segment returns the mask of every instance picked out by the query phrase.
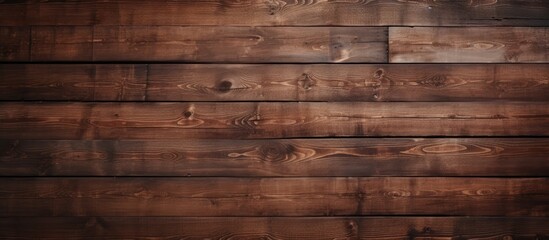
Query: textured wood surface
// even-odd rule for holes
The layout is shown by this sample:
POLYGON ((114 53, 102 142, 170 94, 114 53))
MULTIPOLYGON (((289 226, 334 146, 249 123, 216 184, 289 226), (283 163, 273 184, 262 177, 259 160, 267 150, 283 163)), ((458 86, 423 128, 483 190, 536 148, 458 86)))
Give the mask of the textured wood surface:
POLYGON ((30 60, 39 61, 181 61, 202 62, 365 62, 387 62, 387 28, 377 27, 353 27, 345 28, 323 27, 227 27, 165 26, 96 26, 92 28, 87 26, 34 26, 32 30, 32 44, 30 60))
POLYGON ((288 103, 264 102, 254 103, 64 103, 0 103, 0 139, 162 139, 219 138, 263 138, 357 136, 549 136, 549 108, 542 102, 462 103, 361 103, 357 102, 349 103, 294 102, 288 103))
POLYGON ((250 65, 232 64, 0 64, 0 74, 3 78, 0 84, 0 100, 42 100, 113 101, 483 101, 500 100, 549 101, 549 67, 543 64, 526 64, 522 65, 504 64, 446 64, 442 65, 432 64, 421 65, 409 64, 352 64, 338 65, 316 64, 307 65, 295 64, 280 64, 272 65, 254 64, 250 65))
POLYGON ((50 140, 22 141, 0 141, 0 176, 170 176, 201 177, 232 176, 236 177, 257 176, 546 176, 549 171, 549 139, 543 138, 444 138, 410 139, 389 138, 383 139, 335 139, 258 140, 213 140, 173 141, 169 140, 151 141, 131 141, 127 140, 115 141, 54 141, 50 140))
POLYGON ((256 0, 234 1, 217 0, 209 1, 203 0, 163 1, 127 0, 105 1, 96 0, 78 1, 58 1, 13 0, 0 2, 0 25, 219 25, 260 26, 285 25, 322 26, 326 25, 353 26, 379 25, 438 26, 516 25, 521 26, 549 26, 549 6, 542 0, 445 0, 441 1, 419 0, 350 1, 298 0, 294 1, 274 0, 256 0))
POLYGON ((104 239, 152 238, 157 239, 285 239, 297 237, 301 239, 413 239, 433 238, 456 239, 505 239, 509 238, 524 239, 545 239, 549 237, 549 220, 545 218, 511 218, 479 217, 354 217, 298 217, 294 218, 282 217, 271 218, 267 217, 210 217, 206 218, 196 217, 35 217, 29 218, 0 218, 0 237, 5 238, 30 239, 49 239, 61 236, 65 239, 97 238, 104 239))
POLYGON ((29 59, 30 51, 30 27, 8 27, 0 26, 0 61, 25 61, 29 59))
POLYGON ((142 101, 146 99, 147 83, 147 64, 0 64, 0 74, 3 78, 0 84, 0 100, 62 100, 85 101, 142 101))
POLYGON ((85 0, 0 0, 0 239, 402 239, 413 240, 438 239, 466 240, 549 239, 549 0, 85 0))
POLYGON ((547 216, 549 212, 549 178, 543 178, 406 178, 400 177, 338 178, 137 178, 4 178, 0 190, 0 216, 200 216, 332 216, 365 215, 424 215, 513 216, 547 216))
POLYGON ((401 27, 395 27, 389 29, 389 61, 393 63, 420 62, 522 62, 549 62, 549 31, 547 27, 537 28, 482 27, 472 28, 417 27, 413 28, 401 27))

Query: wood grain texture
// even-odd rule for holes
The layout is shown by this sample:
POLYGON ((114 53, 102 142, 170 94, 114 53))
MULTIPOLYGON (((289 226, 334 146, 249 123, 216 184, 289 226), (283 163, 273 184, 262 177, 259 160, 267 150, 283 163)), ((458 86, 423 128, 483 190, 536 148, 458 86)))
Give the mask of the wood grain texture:
POLYGON ((294 238, 307 239, 410 239, 433 238, 458 239, 503 239, 507 238, 520 239, 545 239, 549 237, 549 220, 545 218, 446 217, 313 217, 299 217, 295 218, 281 217, 272 218, 268 217, 210 217, 206 218, 196 217, 22 217, 18 218, 0 218, 0 237, 5 238, 30 239, 54 239, 61 235, 65 239, 99 238, 104 239, 144 239, 148 238, 161 239, 289 239, 294 238))
POLYGON ((473 28, 446 28, 418 27, 414 28, 400 27, 392 27, 389 31, 389 61, 395 63, 418 62, 533 62, 549 62, 549 31, 547 27, 539 28, 483 27, 473 28))
POLYGON ((31 30, 32 43, 30 60, 35 61, 52 61, 50 60, 60 61, 83 60, 92 59, 93 55, 93 49, 92 45, 93 35, 93 27, 89 26, 66 26, 62 27, 52 26, 33 26, 31 30))
POLYGON ((147 65, 143 64, 0 64, 0 75, 3 79, 0 83, 0 100, 54 100, 91 101, 142 101, 146 98, 147 72, 147 65))
POLYGON ((10 27, 0 26, 0 61, 25 61, 29 60, 30 50, 30 27, 10 27))
POLYGON ((333 139, 255 140, 133 141, 128 140, 112 141, 62 141, 43 140, 30 141, 6 140, 0 141, 0 176, 181 176, 192 177, 209 176, 213 177, 224 176, 242 177, 251 176, 546 176, 549 172, 549 139, 543 138, 449 138, 403 139, 398 138, 382 139, 333 139))
POLYGON ((451 26, 492 25, 508 26, 512 25, 545 26, 549 24, 549 7, 544 0, 445 0, 441 1, 419 0, 353 1, 331 1, 309 0, 287 1, 282 0, 210 1, 201 0, 165 1, 126 0, 106 1, 95 0, 81 1, 59 1, 13 0, 1 2, 0 11, 0 25, 228 25, 247 26, 298 25, 381 26, 389 25, 426 26, 451 26))
POLYGON ((224 138, 280 138, 352 136, 541 136, 549 136, 549 109, 544 102, 437 103, 420 102, 410 103, 395 102, 391 103, 333 103, 315 102, 267 103, 263 102, 249 103, 120 103, 38 103, 6 102, 0 104, 0 139, 7 139, 161 139, 224 138))
POLYGON ((104 101, 300 101, 485 101, 498 100, 549 101, 549 66, 544 64, 524 64, 520 65, 508 64, 428 64, 424 65, 408 64, 352 64, 338 65, 316 64, 246 64, 133 64, 0 64, 0 76, 4 77, 0 84, 0 100, 53 100, 104 101))
POLYGON ((339 178, 139 178, 124 177, 126 178, 4 178, 0 190, 0 216, 200 216, 304 216, 421 215, 516 216, 549 216, 549 178, 405 178, 401 177, 339 178))
POLYGON ((110 27, 96 26, 94 33, 94 60, 107 61, 188 61, 211 62, 386 62, 387 40, 387 28, 379 28, 353 27, 349 28, 317 27, 313 28, 293 27, 280 27, 274 28, 262 27, 186 27, 164 26, 124 27, 110 27))
POLYGON ((173 100, 196 101, 350 101, 486 101, 498 99, 514 100, 545 101, 549 100, 549 66, 543 64, 513 65, 509 64, 489 65, 450 64, 446 65, 378 64, 312 65, 188 65, 154 64, 150 66, 147 90, 147 101, 169 101, 173 100))

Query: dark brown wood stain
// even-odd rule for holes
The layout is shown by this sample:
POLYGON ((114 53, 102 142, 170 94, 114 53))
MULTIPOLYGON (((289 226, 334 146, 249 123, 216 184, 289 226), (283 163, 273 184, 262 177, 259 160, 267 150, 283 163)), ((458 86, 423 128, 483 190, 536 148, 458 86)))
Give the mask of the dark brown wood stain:
POLYGON ((135 0, 53 0, 0 0, 0 239, 411 239, 549 239, 549 2, 538 0, 365 0, 359 1, 281 0, 189 0, 167 1, 135 0))

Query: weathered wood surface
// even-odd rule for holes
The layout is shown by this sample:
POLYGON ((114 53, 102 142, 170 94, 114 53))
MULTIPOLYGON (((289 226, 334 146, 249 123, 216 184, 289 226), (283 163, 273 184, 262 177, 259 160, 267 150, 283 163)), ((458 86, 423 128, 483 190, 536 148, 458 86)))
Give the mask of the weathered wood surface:
POLYGON ((0 100, 56 100, 91 101, 142 101, 146 99, 147 83, 147 64, 0 64, 0 76, 2 76, 2 81, 0 81, 0 100))
POLYGON ((212 177, 225 176, 245 177, 250 176, 547 176, 549 172, 549 139, 543 138, 439 138, 417 139, 398 138, 378 139, 333 139, 257 140, 234 140, 132 141, 128 140, 112 141, 64 141, 40 140, 32 141, 6 140, 0 141, 0 176, 178 176, 193 177, 208 176, 212 177))
POLYGON ((147 238, 162 239, 285 239, 293 238, 310 239, 408 239, 433 238, 458 239, 545 239, 549 237, 549 219, 542 218, 452 217, 301 217, 290 218, 286 217, 226 217, 222 218, 216 217, 203 218, 199 217, 20 217, 16 218, 0 218, 0 238, 35 239, 55 239, 62 235, 64 239, 79 239, 86 238, 109 239, 147 238))
POLYGON ((523 216, 549 216, 549 178, 450 178, 422 177, 408 178, 401 177, 337 178, 160 178, 126 178, 4 178, 0 187, 0 216, 200 216, 313 216, 412 215, 523 216))
POLYGON ((42 103, 6 102, 0 104, 0 139, 130 139, 252 138, 278 138, 358 136, 549 136, 549 109, 545 102, 435 103, 424 102, 404 103, 400 102, 378 103, 339 103, 307 102, 203 103, 199 102, 179 103, 42 103))
POLYGON ((170 26, 96 26, 92 28, 85 26, 33 26, 32 31, 32 46, 29 60, 38 61, 173 61, 198 62, 241 62, 245 63, 264 62, 387 62, 387 28, 379 27, 350 27, 346 28, 324 27, 222 27, 170 26))
POLYGON ((337 65, 315 64, 308 65, 296 64, 280 64, 272 65, 254 64, 248 65, 232 64, 0 64, 0 100, 42 100, 113 101, 485 101, 498 100, 549 101, 549 67, 544 64, 526 64, 522 65, 506 64, 428 64, 424 65, 408 64, 353 64, 337 65))
POLYGON ((30 53, 30 27, 4 27, 0 26, 0 61, 25 61, 29 59, 30 53))
POLYGON ((389 61, 393 63, 422 62, 438 63, 449 62, 539 62, 549 63, 549 28, 545 27, 537 28, 486 27, 469 28, 419 27, 410 28, 406 27, 391 27, 389 31, 389 61))
POLYGON ((85 1, 60 1, 13 0, 0 2, 0 25, 215 25, 262 26, 284 25, 321 26, 327 25, 340 26, 384 26, 388 25, 427 26, 474 26, 478 25, 499 26, 545 26, 549 25, 549 5, 543 0, 445 0, 441 1, 413 0, 355 1, 332 1, 308 0, 288 1, 284 0, 208 1, 203 0, 163 1, 126 0, 108 1, 93 0, 85 1))

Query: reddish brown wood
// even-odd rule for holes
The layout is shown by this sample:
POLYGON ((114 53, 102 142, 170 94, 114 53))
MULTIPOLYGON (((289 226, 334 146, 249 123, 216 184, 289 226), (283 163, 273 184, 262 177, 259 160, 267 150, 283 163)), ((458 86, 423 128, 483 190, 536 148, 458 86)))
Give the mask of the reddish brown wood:
POLYGON ((29 60, 30 50, 30 27, 10 27, 0 26, 0 61, 25 61, 29 60))
POLYGON ((270 65, 258 64, 245 65, 237 64, 144 64, 0 64, 0 74, 3 78, 0 84, 0 100, 57 100, 104 101, 293 101, 485 101, 498 100, 549 101, 549 84, 546 84, 549 77, 549 68, 543 64, 525 64, 521 65, 505 64, 428 64, 424 65, 408 64, 353 64, 337 65, 315 64, 274 64, 270 65))
POLYGON ((549 110, 544 102, 432 103, 358 103, 312 103, 308 102, 276 103, 192 103, 20 103, 0 103, 0 139, 143 139, 244 138, 330 137, 341 136, 532 136, 549 136, 549 110))
POLYGON ((29 217, 21 218, 0 218, 0 237, 21 239, 54 238, 61 236, 65 239, 98 238, 105 239, 148 238, 163 239, 215 239, 238 238, 246 239, 257 238, 285 239, 295 237, 302 239, 358 239, 391 238, 399 239, 444 238, 461 238, 470 239, 481 238, 492 239, 507 238, 530 239, 544 239, 549 237, 549 232, 546 227, 549 223, 548 218, 497 218, 475 217, 349 217, 316 217, 312 218, 302 217, 287 218, 251 217, 210 217, 206 218, 194 217, 29 217))
POLYGON ((0 141, 0 175, 5 176, 182 176, 188 177, 212 176, 362 176, 546 176, 549 171, 549 139, 543 138, 463 138, 409 139, 392 138, 382 139, 335 139, 256 140, 184 140, 132 141, 128 140, 112 141, 54 141, 50 140, 28 141, 0 141))
POLYGON ((347 178, 4 178, 0 188, 0 216, 200 216, 284 216, 399 215, 457 215, 480 216, 547 216, 549 212, 549 178, 406 178, 398 177, 386 178, 382 177, 360 178, 345 177, 347 178))
POLYGON ((125 0, 107 1, 94 0, 78 1, 52 1, 18 0, 16 1, 3 1, 0 6, 0 25, 90 25, 94 24, 105 25, 214 25, 265 26, 280 25, 323 26, 327 25, 342 26, 392 26, 397 25, 420 26, 509 26, 513 25, 524 26, 547 26, 549 22, 549 7, 544 0, 500 0, 494 1, 448 0, 441 1, 417 0, 411 1, 395 0, 373 1, 329 1, 311 0, 287 1, 277 0, 221 1, 190 0, 168 1, 125 0))
POLYGON ((549 63, 549 47, 548 28, 544 27, 536 28, 520 27, 522 28, 498 27, 451 28, 417 27, 418 28, 392 27, 389 32, 389 61, 393 63, 402 63, 421 62, 438 63, 455 62, 459 63, 468 62, 498 63, 505 62, 532 62, 549 63))
POLYGON ((147 71, 147 65, 142 64, 25 64, 2 64, 0 67, 0 74, 3 78, 0 84, 0 100, 57 100, 94 101, 142 101, 146 99, 147 71))

